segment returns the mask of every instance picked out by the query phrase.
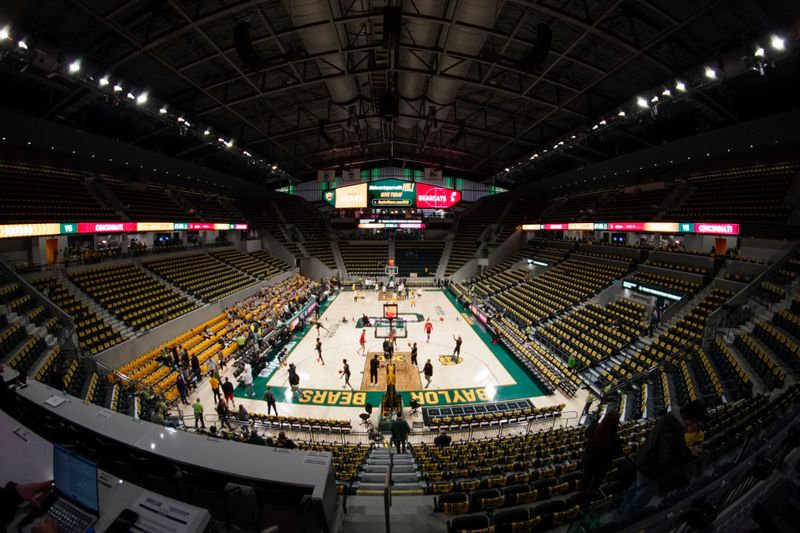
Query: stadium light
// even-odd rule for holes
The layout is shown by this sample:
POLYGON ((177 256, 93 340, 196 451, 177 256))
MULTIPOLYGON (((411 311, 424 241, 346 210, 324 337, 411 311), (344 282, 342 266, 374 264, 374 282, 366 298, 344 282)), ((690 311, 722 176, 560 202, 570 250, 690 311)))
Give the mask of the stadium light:
POLYGON ((10 27, 7 25, 0 29, 0 40, 9 40, 10 38, 10 27))
POLYGON ((224 143, 227 148, 231 148, 233 146, 234 142, 234 140, 232 139, 224 143))
POLYGON ((509 172, 510 170, 510 168, 509 167, 505 167, 505 172, 509 172))
POLYGON ((278 166, 276 165, 272 165, 271 169, 273 170, 277 170, 278 168, 278 166))
POLYGON ((109 84, 109 80, 108 76, 104 76, 98 80, 98 84, 100 87, 104 87, 108 85, 109 84))
POLYGON ((594 125, 593 125, 591 129, 592 129, 592 131, 596 130, 600 127, 596 124, 594 125))
POLYGON ((148 94, 146 91, 141 93, 140 94, 136 99, 136 103, 139 105, 142 105, 146 103, 148 99, 148 94))
POLYGON ((716 79, 717 75, 715 70, 712 68, 706 65, 705 70, 705 76, 710 79, 716 79))
POLYGON ((637 105, 642 108, 647 108, 650 106, 649 105, 646 99, 640 96, 637 99, 637 105))
POLYGON ((765 55, 765 51, 763 47, 757 46, 754 52, 754 56, 757 57, 762 57, 762 59, 765 55))
POLYGON ((251 155, 248 151, 245 150, 241 153, 247 157, 252 157, 252 153, 251 155))
POLYGON ((666 96, 667 97, 671 96, 672 93, 671 92, 668 88, 666 88, 661 92, 662 96, 666 96))
POLYGON ((772 48, 779 51, 783 51, 785 48, 785 43, 784 39, 776 35, 772 35, 770 43, 772 48))
POLYGON ((159 109, 159 114, 161 114, 162 115, 167 113, 168 111, 166 106, 164 106, 159 109))
POLYGON ((676 90, 680 92, 684 92, 686 91, 686 87, 684 83, 682 81, 678 80, 675 85, 676 90))
POLYGON ((80 59, 75 60, 69 64, 68 68, 69 72, 74 74, 75 73, 79 72, 81 68, 81 63, 80 59))
POLYGON ((209 130, 208 128, 204 130, 203 135, 206 136, 210 135, 210 128, 209 130))
POLYGON ((122 91, 123 89, 121 85, 117 84, 115 84, 113 88, 113 92, 117 93, 122 91))
POLYGON ((28 46, 24 40, 20 40, 18 43, 18 47, 21 49, 26 50, 28 49, 28 46))
POLYGON ((187 128, 191 127, 191 123, 187 120, 184 120, 184 124, 187 128))
POLYGON ((653 96, 650 101, 653 103, 657 103, 659 100, 658 96, 653 96))
POLYGON ((128 92, 126 96, 127 98, 131 100, 135 100, 136 98, 133 94, 132 92, 128 92))
POLYGON ((602 119, 599 123, 599 125, 606 125, 607 123, 608 122, 604 119, 602 119))
POLYGON ((626 115, 625 111, 624 110, 620 110, 617 115, 617 116, 621 117, 625 117, 626 115))

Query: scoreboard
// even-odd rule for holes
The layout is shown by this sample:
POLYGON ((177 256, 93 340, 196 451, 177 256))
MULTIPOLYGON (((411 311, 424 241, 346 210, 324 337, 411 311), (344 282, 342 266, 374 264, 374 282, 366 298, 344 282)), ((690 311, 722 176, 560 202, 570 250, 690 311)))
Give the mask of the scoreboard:
POLYGON ((325 201, 337 208, 343 209, 354 208, 411 208, 444 209, 449 208, 461 201, 461 192, 456 190, 443 187, 394 179, 386 179, 338 188, 324 193, 323 197, 325 201))

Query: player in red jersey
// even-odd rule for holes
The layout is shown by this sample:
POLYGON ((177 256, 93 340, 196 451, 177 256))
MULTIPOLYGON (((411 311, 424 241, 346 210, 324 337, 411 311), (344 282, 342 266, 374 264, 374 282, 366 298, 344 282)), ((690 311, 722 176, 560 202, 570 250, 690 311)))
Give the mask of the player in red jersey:
POLYGON ((426 333, 427 337, 426 343, 427 342, 429 342, 431 333, 433 328, 432 324, 429 318, 428 318, 424 326, 424 329, 426 333))
POLYGON ((366 329, 362 329, 361 335, 359 340, 360 348, 358 351, 361 355, 365 356, 366 354, 366 329))

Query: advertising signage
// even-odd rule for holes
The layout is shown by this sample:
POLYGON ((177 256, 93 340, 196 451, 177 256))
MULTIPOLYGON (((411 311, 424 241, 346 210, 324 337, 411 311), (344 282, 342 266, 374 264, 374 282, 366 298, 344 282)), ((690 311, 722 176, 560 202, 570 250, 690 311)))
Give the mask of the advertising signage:
POLYGON ((326 202, 338 209, 388 208, 448 209, 461 201, 461 192, 444 187, 406 181, 398 179, 385 179, 356 185, 341 187, 331 191, 324 191, 323 198, 326 202))
POLYGON ((419 208, 442 209, 450 208, 461 200, 461 192, 447 188, 419 183, 417 187, 416 206, 419 208))
POLYGON ((715 235, 726 235, 735 236, 740 234, 740 225, 735 223, 721 222, 574 222, 568 223, 524 224, 520 227, 524 231, 559 230, 607 230, 629 232, 674 233, 689 233, 715 235))
POLYGON ((415 207, 416 195, 416 183, 404 181, 396 179, 388 179, 368 183, 368 189, 369 207, 374 208, 402 208, 415 207))
POLYGON ((113 222, 66 222, 0 225, 0 239, 5 238, 87 234, 132 233, 140 233, 170 231, 201 230, 247 230, 249 225, 239 223, 211 223, 207 222, 199 223, 175 222, 126 222, 117 221, 113 222))

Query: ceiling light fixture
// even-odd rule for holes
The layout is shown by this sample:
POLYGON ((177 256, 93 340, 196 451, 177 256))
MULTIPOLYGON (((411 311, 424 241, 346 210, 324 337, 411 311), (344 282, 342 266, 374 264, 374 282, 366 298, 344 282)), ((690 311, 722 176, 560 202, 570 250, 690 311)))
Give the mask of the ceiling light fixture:
POLYGON ((716 79, 717 75, 716 71, 712 68, 708 66, 705 67, 705 71, 704 73, 707 78, 712 79, 716 79))
POLYGON ((75 73, 79 72, 81 68, 81 59, 77 59, 75 60, 69 64, 68 68, 69 72, 74 74, 75 73))
POLYGON ((772 35, 770 42, 772 48, 779 51, 783 51, 785 48, 785 43, 784 39, 776 35, 772 35))
POLYGON ((650 106, 649 105, 646 99, 640 96, 637 99, 637 105, 642 108, 647 108, 650 106))

